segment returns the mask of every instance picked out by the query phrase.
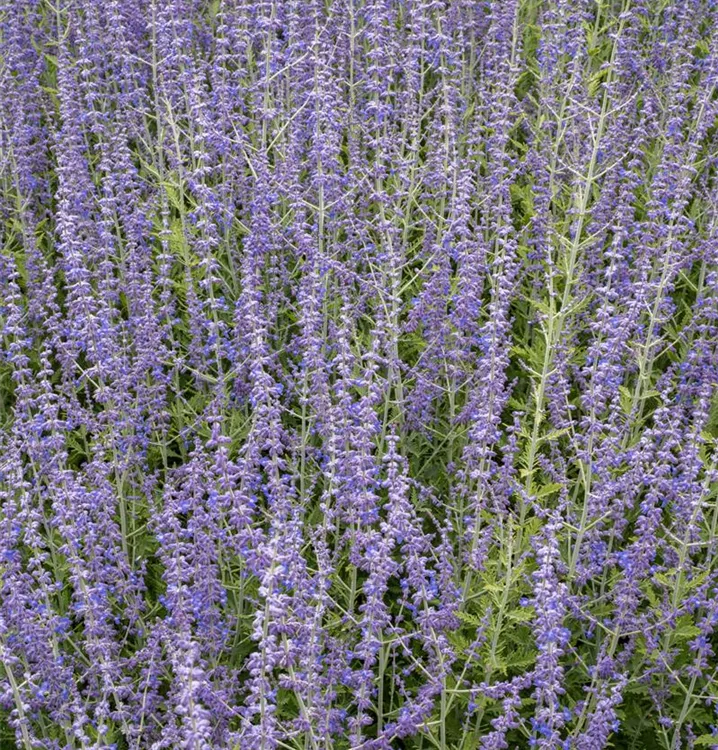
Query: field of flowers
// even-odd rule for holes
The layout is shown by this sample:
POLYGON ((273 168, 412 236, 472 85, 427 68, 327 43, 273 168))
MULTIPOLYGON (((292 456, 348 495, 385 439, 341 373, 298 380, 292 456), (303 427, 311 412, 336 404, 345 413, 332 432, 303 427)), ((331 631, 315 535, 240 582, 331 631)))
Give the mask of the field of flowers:
POLYGON ((501 750, 675 750, 718 746, 718 5, 714 0, 0 0, 0 748, 155 750, 501 750))

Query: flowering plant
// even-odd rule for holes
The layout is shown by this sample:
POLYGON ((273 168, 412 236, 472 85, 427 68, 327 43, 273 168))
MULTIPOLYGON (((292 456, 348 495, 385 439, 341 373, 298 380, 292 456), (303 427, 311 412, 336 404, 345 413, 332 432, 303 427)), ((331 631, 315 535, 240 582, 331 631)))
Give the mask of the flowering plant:
POLYGON ((718 747, 718 163, 718 4, 701 0, 0 0, 0 747, 31 749, 331 750, 541 748, 545 750, 718 747))

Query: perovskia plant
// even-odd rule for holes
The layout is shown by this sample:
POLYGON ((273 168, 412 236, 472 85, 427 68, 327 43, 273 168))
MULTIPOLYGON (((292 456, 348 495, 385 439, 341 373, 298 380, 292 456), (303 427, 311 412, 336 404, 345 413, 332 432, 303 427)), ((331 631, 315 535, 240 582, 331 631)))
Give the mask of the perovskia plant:
POLYGON ((711 0, 211 0, 3 0, 0 14, 0 747, 59 749, 331 750, 539 748, 561 750, 718 747, 718 468, 718 174, 718 6, 711 0))

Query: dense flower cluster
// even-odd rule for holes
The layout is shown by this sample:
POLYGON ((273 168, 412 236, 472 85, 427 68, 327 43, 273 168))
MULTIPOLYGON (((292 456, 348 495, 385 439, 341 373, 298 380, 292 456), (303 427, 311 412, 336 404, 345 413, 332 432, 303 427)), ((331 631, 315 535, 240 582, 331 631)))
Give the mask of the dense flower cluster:
POLYGON ((501 749, 718 748, 718 2, 701 0, 0 0, 0 747, 55 750, 501 749))

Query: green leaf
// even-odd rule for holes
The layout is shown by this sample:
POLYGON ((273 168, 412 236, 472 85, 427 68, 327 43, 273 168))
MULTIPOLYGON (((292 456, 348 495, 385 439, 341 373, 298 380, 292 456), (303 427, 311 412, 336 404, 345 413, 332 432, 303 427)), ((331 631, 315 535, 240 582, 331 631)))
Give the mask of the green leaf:
POLYGON ((630 390, 625 386, 619 386, 618 391, 619 389, 621 407, 625 414, 630 414, 631 410, 632 402, 632 394, 630 390))
POLYGON ((561 489, 564 486, 560 483, 549 483, 538 490, 537 494, 537 498, 541 498, 554 493, 561 489))
POLYGON ((517 648, 510 650, 506 660, 506 667, 523 668, 532 666, 536 660, 536 652, 534 649, 524 648, 517 648))
POLYGON ((535 612, 533 607, 528 606, 526 607, 521 607, 513 610, 507 613, 507 619, 517 622, 528 622, 534 619, 535 612))
POLYGON ((466 612, 459 611, 458 614, 459 619, 463 622, 470 625, 477 627, 481 626, 481 620, 477 617, 466 612))
POLYGON ((674 632, 675 637, 681 640, 687 640, 691 638, 695 638, 696 636, 700 635, 701 631, 698 627, 692 624, 685 624, 677 627, 674 632))

